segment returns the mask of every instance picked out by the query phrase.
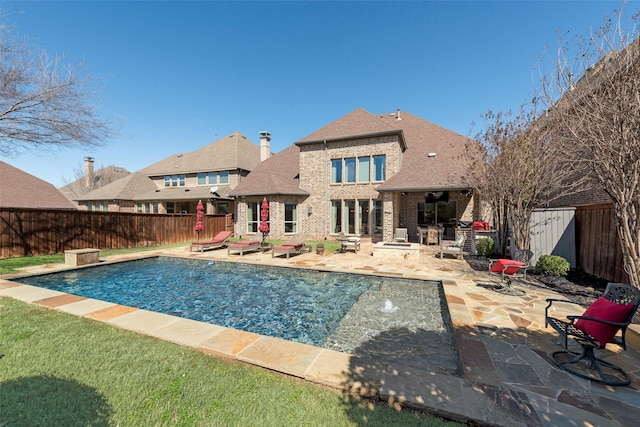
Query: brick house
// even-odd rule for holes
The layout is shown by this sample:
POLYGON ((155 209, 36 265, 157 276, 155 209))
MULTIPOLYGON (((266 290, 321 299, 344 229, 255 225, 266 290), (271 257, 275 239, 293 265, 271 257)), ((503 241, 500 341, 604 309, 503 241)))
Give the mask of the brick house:
POLYGON ((478 199, 474 197, 468 173, 470 165, 469 139, 408 113, 398 111, 378 116, 359 108, 296 142, 291 146, 261 163, 229 195, 236 198, 236 235, 245 236, 258 233, 260 202, 266 197, 270 207, 270 236, 277 237, 300 233, 314 239, 329 238, 340 234, 370 237, 374 240, 391 241, 396 227, 408 228, 410 240, 417 241, 417 226, 422 225, 442 225, 446 235, 453 235, 453 229, 459 222, 478 219, 478 199))
POLYGON ((239 132, 235 132, 192 152, 175 154, 138 171, 95 190, 81 195, 76 198, 81 209, 98 211, 167 214, 196 213, 196 204, 201 200, 205 206, 205 214, 226 214, 234 211, 234 200, 227 194, 242 181, 261 160, 261 151, 263 158, 270 154, 269 147, 259 147, 239 132))

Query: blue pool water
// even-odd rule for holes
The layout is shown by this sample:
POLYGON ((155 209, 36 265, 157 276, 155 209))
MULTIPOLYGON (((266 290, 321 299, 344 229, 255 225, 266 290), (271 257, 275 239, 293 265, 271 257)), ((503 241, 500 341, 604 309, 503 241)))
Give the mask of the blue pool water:
MULTIPOLYGON (((438 288, 420 281, 276 267, 167 257, 158 257, 92 267, 38 276, 14 279, 23 283, 110 302, 177 316, 298 342, 321 346, 336 329, 345 315, 366 290, 369 294, 383 288, 402 289, 404 283, 409 288, 438 288)), ((373 316, 379 318, 384 315, 384 300, 366 303, 375 308, 373 316)), ((393 313, 393 317, 398 318, 398 313, 393 313)), ((424 300, 419 305, 425 307, 424 300)))

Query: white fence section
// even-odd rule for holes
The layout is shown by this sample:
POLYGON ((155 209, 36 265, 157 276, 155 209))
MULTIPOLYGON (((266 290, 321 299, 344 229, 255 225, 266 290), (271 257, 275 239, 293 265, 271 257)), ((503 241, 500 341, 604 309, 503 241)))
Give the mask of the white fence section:
POLYGON ((530 264, 534 266, 541 255, 557 255, 566 259, 572 268, 577 267, 576 254, 575 208, 567 207, 568 208, 538 209, 533 211, 531 218, 531 250, 534 254, 530 264))

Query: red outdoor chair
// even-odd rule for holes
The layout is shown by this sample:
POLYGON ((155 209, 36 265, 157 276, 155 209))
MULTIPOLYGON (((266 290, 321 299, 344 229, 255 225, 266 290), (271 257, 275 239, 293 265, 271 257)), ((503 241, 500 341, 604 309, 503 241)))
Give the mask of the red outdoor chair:
POLYGON ((597 382, 613 386, 624 386, 630 384, 630 377, 622 368, 596 357, 595 350, 604 350, 607 344, 614 344, 626 350, 625 336, 627 328, 631 322, 640 302, 640 290, 627 284, 617 283, 609 283, 606 288, 604 294, 590 305, 582 315, 568 315, 565 320, 550 316, 551 307, 554 302, 561 303, 580 304, 572 301, 557 299, 547 299, 548 304, 545 310, 545 327, 550 326, 559 333, 564 350, 554 352, 551 356, 558 367, 574 375, 597 382), (577 352, 569 350, 569 337, 581 346, 581 351, 577 352))
POLYGON ((513 277, 524 269, 526 271, 528 264, 523 262, 509 259, 499 259, 495 260, 491 260, 489 266, 489 272, 499 276, 501 283, 493 287, 493 290, 498 292, 516 296, 526 294, 523 290, 513 287, 512 284, 513 277))

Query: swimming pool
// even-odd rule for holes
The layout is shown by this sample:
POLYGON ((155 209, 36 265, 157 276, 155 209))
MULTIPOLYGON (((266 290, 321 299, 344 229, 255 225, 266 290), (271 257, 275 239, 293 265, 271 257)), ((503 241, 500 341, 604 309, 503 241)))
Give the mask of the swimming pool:
MULTIPOLYGON (((403 331, 412 334, 424 330, 435 331, 443 342, 433 341, 433 335, 418 353, 431 345, 440 353, 448 346, 454 351, 449 327, 443 315, 439 283, 434 282, 238 263, 167 257, 155 257, 138 260, 101 265, 49 274, 13 279, 18 282, 68 293, 214 324, 355 354, 363 344, 384 331, 403 331)), ((395 337, 400 338, 399 332, 393 332, 395 337)))

